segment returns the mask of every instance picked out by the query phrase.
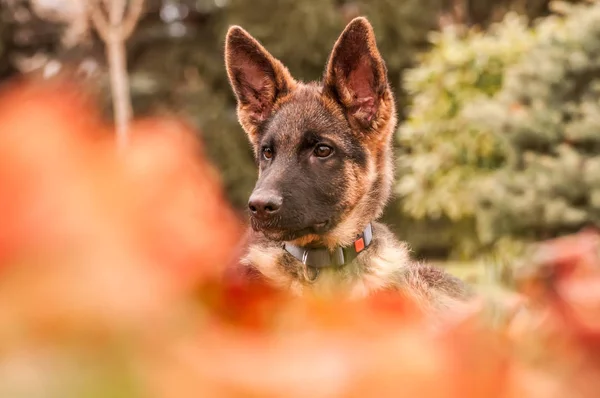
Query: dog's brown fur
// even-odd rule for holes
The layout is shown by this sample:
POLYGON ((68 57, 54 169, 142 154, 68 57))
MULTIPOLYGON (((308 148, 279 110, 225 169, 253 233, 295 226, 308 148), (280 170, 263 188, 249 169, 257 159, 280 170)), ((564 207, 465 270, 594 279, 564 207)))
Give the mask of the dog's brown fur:
POLYGON ((283 249, 282 240, 301 246, 317 246, 331 248, 351 245, 368 223, 380 217, 391 192, 393 177, 392 137, 396 126, 396 109, 384 62, 377 48, 372 27, 365 18, 356 18, 346 28, 334 46, 322 83, 302 83, 293 79, 288 70, 248 33, 239 27, 231 27, 227 35, 225 55, 227 72, 238 103, 238 117, 252 144, 259 168, 258 186, 293 191, 288 176, 296 166, 294 159, 301 159, 315 173, 304 192, 297 189, 285 199, 293 202, 300 195, 307 195, 309 199, 285 210, 297 229, 304 226, 303 233, 291 233, 287 227, 274 228, 256 223, 243 263, 247 273, 260 275, 273 284, 301 295, 311 292, 335 291, 342 286, 354 298, 385 289, 395 289, 415 298, 425 306, 446 307, 468 296, 468 289, 461 281, 438 269, 410 261, 408 246, 397 241, 384 225, 374 222, 374 241, 352 263, 340 268, 324 268, 313 282, 312 270, 301 263, 283 249), (309 132, 315 132, 339 151, 338 158, 317 164, 317 160, 306 160, 298 154, 309 132), (266 139, 277 142, 277 163, 261 158, 266 139), (334 215, 328 229, 322 230, 310 227, 319 222, 310 212, 334 215), (324 176, 314 168, 327 168, 324 176), (314 192, 309 192, 310 183, 315 184, 314 192))

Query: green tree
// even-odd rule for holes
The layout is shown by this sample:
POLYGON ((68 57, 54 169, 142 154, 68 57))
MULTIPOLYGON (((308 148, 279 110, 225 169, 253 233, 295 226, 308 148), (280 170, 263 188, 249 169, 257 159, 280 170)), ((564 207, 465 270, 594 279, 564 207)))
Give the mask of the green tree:
POLYGON ((504 168, 481 185, 477 215, 479 236, 483 242, 491 244, 506 236, 522 240, 537 240, 561 235, 578 230, 587 225, 600 225, 600 3, 572 6, 557 4, 564 15, 546 18, 536 28, 536 43, 519 62, 508 70, 503 88, 493 100, 480 102, 468 110, 469 118, 485 128, 494 131, 497 137, 505 141, 508 155, 508 162, 504 168))
POLYGON ((476 128, 464 115, 464 108, 473 101, 484 98, 489 98, 502 88, 504 70, 519 60, 534 42, 534 34, 528 29, 526 19, 510 13, 501 23, 492 25, 488 31, 458 26, 452 26, 439 33, 432 34, 432 49, 423 55, 418 66, 405 73, 405 86, 411 98, 411 104, 407 118, 398 130, 398 140, 402 149, 398 164, 398 181, 396 190, 400 198, 401 211, 408 217, 420 221, 438 233, 441 225, 446 231, 449 244, 453 246, 455 255, 469 256, 478 247, 473 220, 476 203, 473 194, 474 185, 483 177, 500 166, 504 160, 504 152, 501 143, 488 128, 476 128))

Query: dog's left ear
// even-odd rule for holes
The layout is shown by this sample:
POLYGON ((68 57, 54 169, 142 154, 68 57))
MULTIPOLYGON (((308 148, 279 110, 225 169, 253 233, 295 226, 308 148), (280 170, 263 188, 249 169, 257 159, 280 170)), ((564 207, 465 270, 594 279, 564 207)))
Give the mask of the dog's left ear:
POLYGON ((351 21, 338 39, 332 51, 326 68, 324 82, 325 88, 344 108, 351 119, 358 123, 360 127, 367 129, 371 127, 377 117, 382 98, 388 89, 387 69, 377 47, 374 33, 372 27, 366 18, 358 17, 351 21))
POLYGON ((234 26, 229 29, 226 38, 225 54, 226 70, 232 87, 237 99, 239 120, 254 144, 256 143, 258 127, 270 116, 277 101, 295 87, 296 83, 282 63, 271 55, 262 45, 247 32, 239 26, 234 26))

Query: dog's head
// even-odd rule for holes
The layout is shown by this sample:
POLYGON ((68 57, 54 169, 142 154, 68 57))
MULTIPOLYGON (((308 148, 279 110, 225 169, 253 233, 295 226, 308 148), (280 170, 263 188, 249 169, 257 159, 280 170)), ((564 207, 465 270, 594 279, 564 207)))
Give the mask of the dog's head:
POLYGON ((391 148, 391 138, 396 122, 394 99, 388 83, 385 64, 377 48, 372 27, 365 18, 355 18, 345 29, 335 44, 327 64, 322 82, 305 84, 294 80, 288 70, 245 30, 236 26, 230 28, 227 34, 225 55, 227 72, 238 103, 238 117, 252 144, 259 169, 259 177, 249 201, 252 226, 273 240, 290 241, 304 245, 313 243, 331 246, 350 243, 368 222, 380 215, 390 194, 393 174, 391 148))

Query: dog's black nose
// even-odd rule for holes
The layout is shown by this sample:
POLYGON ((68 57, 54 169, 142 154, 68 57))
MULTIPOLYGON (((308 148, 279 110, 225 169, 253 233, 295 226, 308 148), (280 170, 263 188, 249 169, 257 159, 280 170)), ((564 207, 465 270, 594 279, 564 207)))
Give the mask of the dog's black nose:
POLYGON ((253 216, 259 218, 267 218, 272 216, 278 212, 281 207, 283 200, 281 196, 271 191, 264 191, 260 190, 252 194, 249 200, 248 206, 253 216))

